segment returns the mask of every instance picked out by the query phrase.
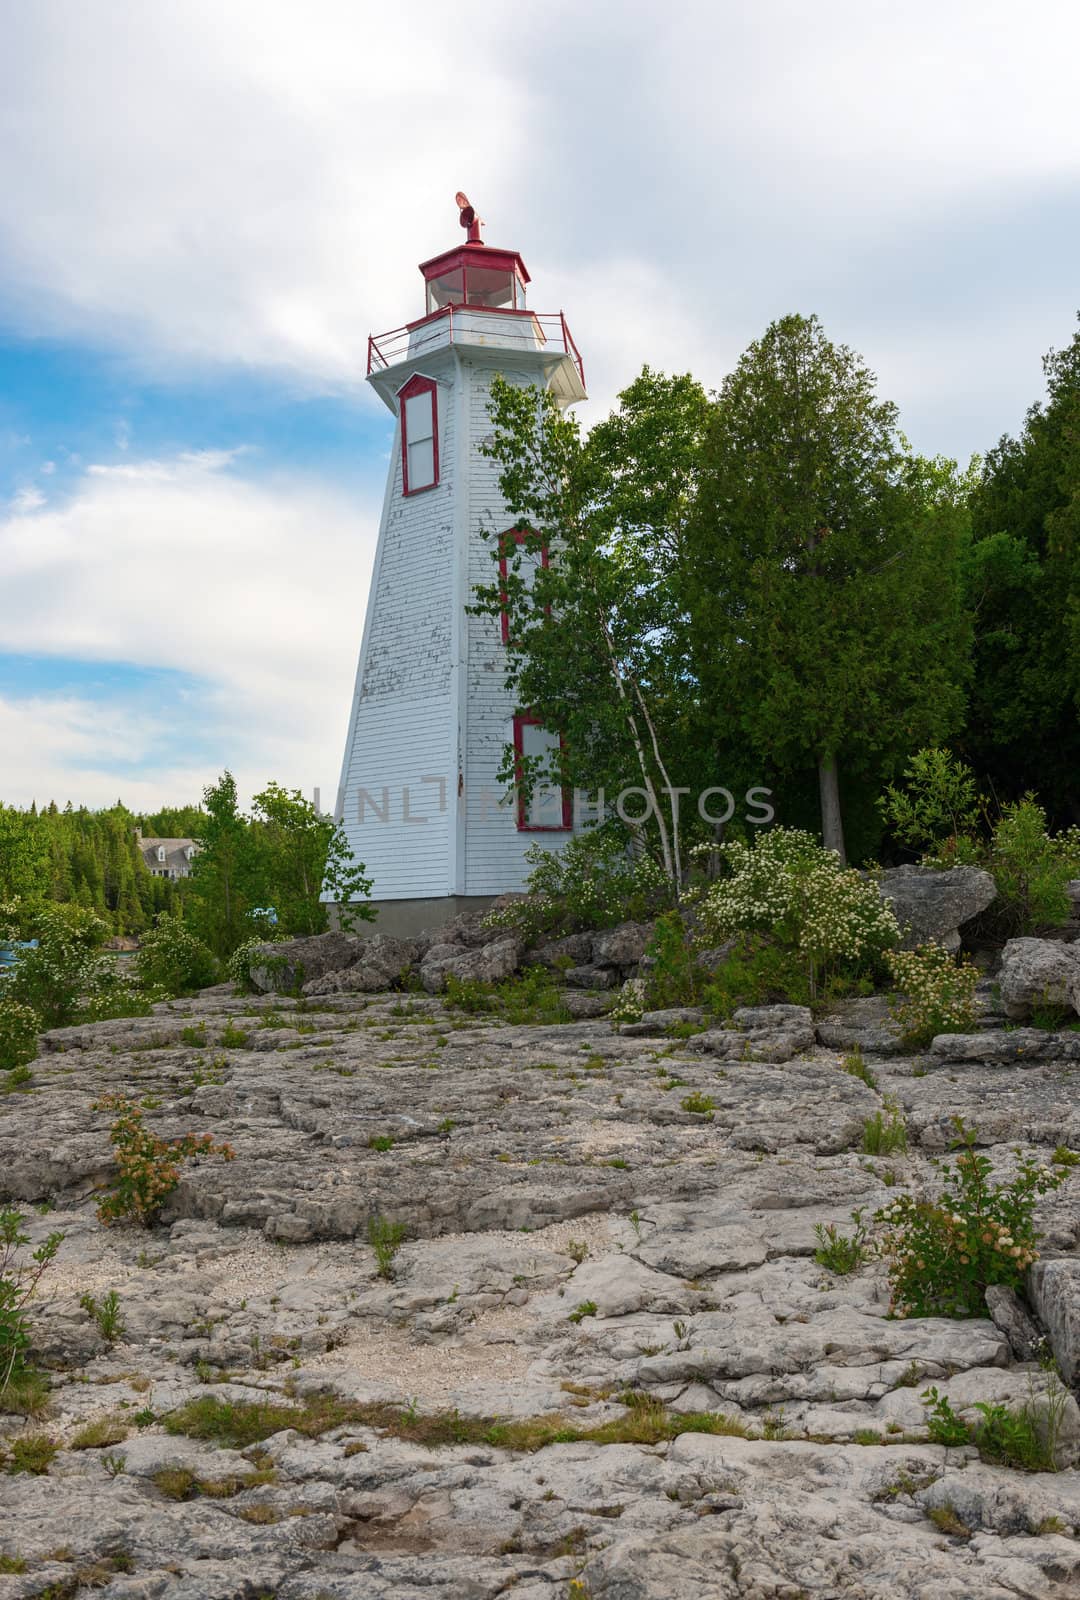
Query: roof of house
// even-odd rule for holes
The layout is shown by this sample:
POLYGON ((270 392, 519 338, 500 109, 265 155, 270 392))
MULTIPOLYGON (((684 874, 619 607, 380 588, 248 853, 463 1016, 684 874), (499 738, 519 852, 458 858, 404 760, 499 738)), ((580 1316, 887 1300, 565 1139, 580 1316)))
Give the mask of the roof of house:
POLYGON ((188 865, 190 859, 188 852, 197 853, 198 847, 194 840, 187 838, 156 838, 140 837, 137 842, 147 867, 154 868, 164 865, 177 868, 188 865), (165 852, 165 860, 163 864, 158 852, 163 847, 165 852))

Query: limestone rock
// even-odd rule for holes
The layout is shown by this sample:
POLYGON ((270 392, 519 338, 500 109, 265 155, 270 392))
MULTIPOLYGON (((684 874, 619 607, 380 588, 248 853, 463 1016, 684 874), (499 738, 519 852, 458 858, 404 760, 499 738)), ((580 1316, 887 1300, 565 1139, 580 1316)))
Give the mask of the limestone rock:
POLYGON ((555 971, 563 970, 569 967, 580 967, 590 965, 592 961, 593 935, 586 932, 579 932, 542 944, 528 954, 527 964, 544 966, 555 971))
POLYGON ((593 936, 592 960, 594 965, 611 966, 625 970, 638 966, 653 936, 654 926, 650 923, 625 922, 612 929, 602 931, 593 936))
POLYGON ((420 967, 420 978, 424 988, 431 994, 439 993, 445 988, 447 978, 452 975, 462 981, 498 982, 512 976, 517 969, 523 943, 518 935, 505 935, 501 938, 464 950, 458 949, 452 953, 442 954, 447 946, 437 946, 428 951, 420 967))
POLYGON ((262 944, 249 965, 252 987, 263 993, 289 993, 306 983, 351 966, 359 957, 362 940, 335 930, 318 935, 279 943, 262 944))
POLYGON ((903 948, 911 949, 930 940, 956 951, 960 945, 960 930, 964 924, 990 906, 996 896, 996 886, 991 875, 982 869, 966 866, 943 870, 915 865, 887 869, 880 876, 879 889, 882 900, 890 906, 901 928, 903 948))
POLYGON ((1035 938, 1014 938, 1007 943, 1002 954, 999 981, 1002 1000, 1008 1016, 1015 1018, 1027 1018, 1039 1006, 1070 1008, 1074 1012, 1080 1012, 1080 945, 1035 938))
POLYGON ((985 1300, 992 1320, 1008 1339, 1015 1358, 1020 1362, 1031 1362, 1037 1358, 1042 1340, 1039 1331, 1014 1291, 1005 1285, 995 1284, 985 1289, 985 1300))
POLYGON ((1049 1259, 1037 1261, 1031 1268, 1028 1277, 1031 1301, 1049 1336, 1056 1360, 1066 1382, 1073 1385, 1080 1381, 1080 1261, 1073 1259, 1049 1259))
POLYGON ((304 984, 302 993, 306 996, 351 992, 368 993, 384 991, 390 988, 407 974, 418 956, 416 942, 377 934, 362 941, 356 960, 342 970, 329 972, 304 984))

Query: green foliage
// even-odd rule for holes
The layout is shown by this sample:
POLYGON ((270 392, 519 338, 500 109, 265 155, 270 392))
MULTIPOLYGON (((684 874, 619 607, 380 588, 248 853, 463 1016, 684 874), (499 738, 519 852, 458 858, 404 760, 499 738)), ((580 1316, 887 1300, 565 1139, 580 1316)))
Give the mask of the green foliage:
POLYGON ((586 1317, 595 1317, 597 1313, 597 1304, 592 1301, 581 1301, 568 1315, 568 1320, 579 1325, 586 1317))
POLYGON ((867 1257, 867 1246, 868 1232, 862 1221, 862 1210, 857 1210, 851 1214, 855 1227, 852 1235, 842 1235, 835 1224, 815 1224, 815 1230, 818 1246, 814 1253, 814 1258, 817 1263, 837 1275, 846 1275, 858 1269, 867 1257))
POLYGON ((204 789, 205 816, 196 839, 200 847, 192 862, 187 913, 198 936, 219 959, 226 959, 250 932, 246 916, 253 907, 263 903, 254 874, 248 827, 239 807, 235 778, 227 770, 216 783, 204 789))
POLYGON ((130 1220, 144 1227, 152 1226, 168 1197, 178 1185, 181 1162, 205 1154, 219 1154, 226 1160, 233 1160, 235 1153, 229 1144, 216 1145, 210 1135, 186 1135, 166 1142, 143 1127, 143 1111, 123 1096, 105 1095, 92 1108, 116 1113, 109 1133, 118 1170, 117 1186, 98 1204, 97 1214, 105 1225, 118 1220, 130 1220))
POLYGON ((797 951, 782 947, 762 935, 742 935, 734 943, 734 947, 703 984, 702 997, 706 1009, 717 1018, 728 1019, 740 1007, 776 1003, 809 1005, 811 998, 810 985, 805 966, 797 951))
POLYGON ((957 1447, 970 1442, 971 1433, 967 1424, 953 1409, 947 1397, 941 1394, 935 1386, 930 1386, 920 1397, 927 1411, 927 1427, 931 1442, 950 1447, 957 1447))
POLYGON ((14 1209, 2 1209, 0 1213, 0 1412, 8 1408, 9 1392, 31 1376, 27 1361, 30 1341, 26 1309, 42 1277, 55 1257, 64 1236, 61 1232, 52 1232, 41 1246, 28 1255, 25 1249, 31 1237, 23 1231, 23 1217, 14 1209))
POLYGON ((658 917, 646 954, 651 963, 645 973, 645 1009, 650 1010, 692 1004, 700 997, 706 975, 695 957, 694 942, 689 928, 679 911, 670 911, 658 917))
POLYGON ((764 934, 799 955, 813 999, 833 975, 873 970, 886 950, 898 942, 899 932, 893 913, 882 902, 874 882, 843 866, 835 853, 825 849, 807 832, 776 827, 757 835, 750 846, 736 840, 718 846, 729 872, 700 897, 699 912, 705 935, 718 940, 737 933, 764 934))
POLYGON ((998 795, 1015 798, 1036 787, 1057 819, 1074 818, 1080 807, 1080 719, 1077 715, 1080 666, 1080 333, 1061 351, 1050 351, 1044 362, 1048 399, 1031 407, 1018 438, 1005 437, 987 453, 972 504, 974 542, 967 565, 967 599, 976 619, 975 669, 966 744, 979 770, 987 772, 998 795))
POLYGON ((608 927, 626 920, 644 920, 664 902, 667 895, 663 871, 647 852, 628 850, 624 829, 605 825, 575 836, 557 853, 532 844, 524 856, 530 867, 526 896, 488 914, 486 924, 519 929, 531 944, 544 936, 554 937, 588 929, 608 927))
POLYGON ((885 1109, 876 1111, 864 1124, 862 1138, 862 1149, 865 1154, 884 1155, 907 1151, 907 1129, 902 1113, 894 1102, 886 1101, 885 1109))
POLYGON ((954 1162, 938 1163, 944 1187, 936 1200, 917 1199, 906 1193, 876 1214, 876 1220, 885 1226, 881 1249, 888 1261, 893 1311, 900 1316, 944 1315, 962 1317, 985 1315, 985 1288, 994 1283, 1020 1288, 1028 1267, 1039 1257, 1033 1216, 1038 1197, 1059 1187, 1065 1176, 1027 1157, 1018 1157, 1012 1180, 993 1184, 991 1161, 976 1151, 976 1133, 955 1117, 954 1162))
POLYGON ((5 995, 0 986, 0 1071, 14 1072, 36 1058, 38 1051, 39 1017, 31 1007, 5 995))
POLYGON ((971 1031, 975 1024, 975 992, 978 980, 978 970, 966 960, 958 960, 944 947, 930 943, 911 951, 890 950, 886 957, 890 971, 902 994, 893 998, 890 1010, 904 1030, 904 1043, 914 1046, 927 1045, 937 1034, 971 1031))
POLYGON ((860 1050, 857 1046, 854 1051, 844 1058, 841 1064, 841 1069, 850 1075, 859 1079, 870 1089, 877 1089, 876 1080, 860 1050))
POLYGON ((0 900, 18 898, 27 904, 49 900, 93 910, 106 922, 109 933, 137 934, 157 912, 172 907, 177 901, 177 885, 147 873, 134 835, 138 819, 119 804, 96 813, 85 808, 59 810, 54 804, 39 813, 34 807, 22 812, 0 805, 0 900))
MULTIPOLYGON (((818 319, 792 315, 775 322, 749 347, 722 387, 702 457, 699 491, 680 565, 694 671, 702 703, 713 711, 717 743, 741 741, 768 758, 786 781, 808 768, 818 769, 824 799, 830 799, 835 772, 886 772, 913 749, 949 736, 962 720, 972 628, 962 600, 961 561, 969 541, 968 485, 950 461, 913 459, 899 431, 896 406, 877 397, 875 377, 852 350, 829 342, 818 319)), ((842 833, 832 828, 825 804, 826 844, 842 847, 842 833)))
POLYGON ((982 804, 971 769, 947 750, 934 746, 919 750, 912 757, 904 773, 905 787, 888 786, 879 802, 880 813, 898 841, 910 849, 931 853, 944 861, 961 858, 965 844, 978 832, 982 804))
POLYGON ((682 1098, 680 1103, 683 1110, 693 1114, 704 1116, 708 1121, 712 1121, 715 1108, 715 1101, 708 1095, 696 1091, 682 1098))
POLYGON ((448 975, 446 980, 445 1003, 450 1008, 473 1014, 495 1014, 513 1025, 553 1025, 571 1020, 571 1015, 564 1003, 553 975, 542 967, 531 967, 520 975, 495 984, 448 975))
POLYGON ((368 1241, 375 1255, 378 1276, 387 1280, 392 1279, 394 1258, 406 1237, 406 1230, 403 1224, 392 1222, 378 1214, 369 1217, 367 1228, 368 1241))
POLYGON ((505 538, 505 529, 492 529, 493 581, 476 589, 476 613, 509 620, 506 677, 517 704, 532 707, 547 727, 562 730, 565 741, 555 772, 517 761, 508 748, 501 775, 528 791, 537 781, 562 781, 589 794, 639 785, 651 814, 645 828, 673 895, 681 877, 682 841, 670 785, 684 783, 696 752, 703 776, 716 757, 694 716, 694 694, 678 639, 683 619, 673 575, 696 490, 702 441, 711 408, 703 389, 689 376, 669 377, 646 370, 619 398, 618 410, 582 439, 576 418, 561 413, 551 392, 495 379, 491 388, 494 441, 483 449, 498 465, 500 494, 525 542, 505 538), (548 567, 538 566, 538 553, 545 545, 553 556, 548 567))
POLYGON ((46 1475, 52 1462, 59 1450, 59 1445, 51 1437, 44 1435, 23 1436, 12 1439, 10 1451, 4 1463, 4 1470, 10 1474, 26 1473, 32 1475, 46 1475))
POLYGON ((0 938, 27 940, 37 938, 37 948, 17 948, 14 967, 4 981, 4 998, 25 1005, 37 1014, 42 1029, 66 1025, 78 1019, 103 1020, 111 1016, 139 1014, 147 1009, 146 1002, 109 956, 99 952, 109 928, 95 912, 74 904, 11 902, 0 908, 0 938))
POLYGON ((1080 828, 1073 827, 1054 836, 1048 832, 1046 813, 1031 793, 1004 807, 993 833, 987 863, 997 885, 998 898, 991 912, 995 928, 1005 937, 1029 933, 1046 924, 1059 924, 1068 919, 1071 903, 1064 886, 1080 874, 1080 828))
POLYGON ((218 974, 218 965, 212 953, 179 918, 163 912, 153 928, 143 935, 135 962, 140 983, 145 987, 171 997, 193 993, 214 983, 218 974))
POLYGON ((84 1293, 80 1298, 79 1304, 95 1321, 101 1334, 110 1345, 123 1336, 125 1324, 121 1313, 119 1295, 115 1289, 109 1291, 99 1300, 89 1292, 84 1293))

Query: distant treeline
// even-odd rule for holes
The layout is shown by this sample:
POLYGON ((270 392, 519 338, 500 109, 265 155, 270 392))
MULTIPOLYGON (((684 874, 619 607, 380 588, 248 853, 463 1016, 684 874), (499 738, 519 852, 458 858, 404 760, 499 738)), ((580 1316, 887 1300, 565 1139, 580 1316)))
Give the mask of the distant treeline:
POLYGON ((176 910, 181 886, 148 872, 140 853, 135 831, 149 837, 195 837, 205 824, 206 813, 196 806, 167 808, 154 814, 135 814, 120 803, 97 812, 84 807, 48 805, 39 811, 35 805, 24 811, 0 804, 0 902, 19 896, 80 905, 105 917, 116 934, 137 934, 152 924, 158 912, 176 910))

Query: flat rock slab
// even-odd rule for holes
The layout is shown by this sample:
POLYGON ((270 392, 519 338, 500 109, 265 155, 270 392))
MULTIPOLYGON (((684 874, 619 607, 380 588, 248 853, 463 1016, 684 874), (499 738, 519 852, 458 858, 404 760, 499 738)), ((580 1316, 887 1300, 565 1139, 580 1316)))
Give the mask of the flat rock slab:
MULTIPOLYGON (((1023 1306, 968 1321, 891 1317, 885 1264, 873 1257, 844 1277, 817 1260, 821 1228, 846 1233, 904 1192, 934 1196, 960 1114, 1003 1179, 1021 1157, 1080 1143, 1072 1032, 988 1029, 912 1058, 890 1046, 872 1066, 877 1088, 841 1069, 852 1040, 889 1032, 884 1000, 852 1002, 824 1025, 796 1007, 747 1008, 725 1029, 681 1039, 703 1019, 691 1007, 621 1031, 596 1014, 611 998, 569 989, 580 1015, 565 1026, 513 1025, 451 1009, 440 994, 366 995, 367 969, 410 953, 370 941, 360 950, 326 941, 326 978, 356 972, 357 992, 249 997, 216 990, 132 1019, 53 1032, 25 1091, 0 1097, 0 1199, 18 1205, 35 1247, 55 1227, 66 1236, 32 1306, 32 1340, 53 1381, 49 1414, 29 1422, 0 1414, 0 1435, 48 1434, 60 1449, 45 1474, 5 1473, 0 1551, 26 1567, 0 1576, 0 1600, 91 1589, 119 1600, 327 1600, 549 1600, 582 1590, 595 1600, 849 1596, 854 1600, 1062 1596, 1080 1585, 1080 1485, 1076 1469, 1025 1475, 927 1442, 922 1390, 933 1382, 969 1417, 981 1401, 1018 1405, 1045 1392, 1046 1373, 1026 1352, 1023 1306), (95 1206, 116 1175, 102 1093, 128 1095, 161 1138, 207 1132, 237 1155, 188 1163, 154 1228, 101 1227, 95 1206), (862 1147, 886 1096, 907 1125, 908 1148, 878 1157, 862 1147), (228 1408, 276 1407, 249 1449, 228 1435, 228 1408), (117 1291, 122 1324, 111 1344, 83 1301, 117 1291), (551 1442, 534 1451, 505 1448, 506 1427, 540 1427, 551 1442), (171 1433, 165 1423, 193 1402, 207 1426, 171 1433), (682 1418, 672 1438, 648 1428, 664 1407, 682 1418), (319 1432, 309 1408, 338 1406, 319 1432)), ((1039 1204, 1048 1257, 1032 1273, 1032 1298, 1068 1376, 1077 1373, 1078 1178, 1039 1204)), ((549 956, 614 973, 636 960, 649 930, 633 924, 549 956)), ((494 940, 416 947, 431 978, 510 957, 494 940)), ((1065 1463, 1080 1449, 1080 1418, 1068 1397, 1059 1433, 1065 1463)))

